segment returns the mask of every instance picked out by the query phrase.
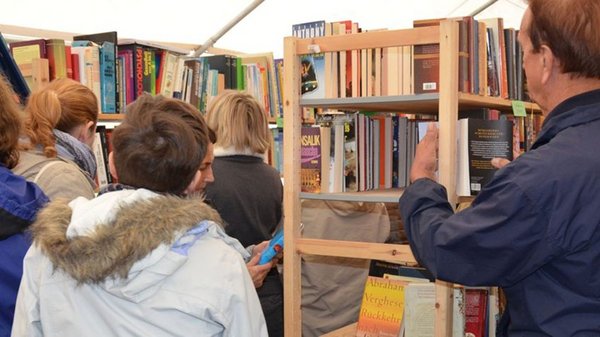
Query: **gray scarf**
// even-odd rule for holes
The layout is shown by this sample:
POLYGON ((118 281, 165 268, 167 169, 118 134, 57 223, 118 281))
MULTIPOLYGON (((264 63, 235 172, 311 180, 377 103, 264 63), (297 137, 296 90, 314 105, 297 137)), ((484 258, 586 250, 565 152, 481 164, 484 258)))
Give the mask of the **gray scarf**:
POLYGON ((92 151, 87 144, 86 145, 69 134, 56 129, 54 129, 53 132, 56 139, 56 148, 59 157, 71 160, 77 164, 83 171, 87 173, 92 180, 96 177, 97 164, 96 159, 92 151))

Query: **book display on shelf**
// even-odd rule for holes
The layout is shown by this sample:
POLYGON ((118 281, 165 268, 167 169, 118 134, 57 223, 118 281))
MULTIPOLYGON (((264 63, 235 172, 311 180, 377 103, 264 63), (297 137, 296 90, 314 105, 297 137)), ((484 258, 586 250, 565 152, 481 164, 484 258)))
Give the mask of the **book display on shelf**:
MULTIPOLYGON (((417 264, 408 245, 390 244, 378 244, 302 238, 299 230, 300 218, 299 199, 348 200, 367 202, 389 201, 397 202, 401 189, 379 189, 380 179, 375 185, 374 168, 380 168, 388 157, 373 152, 371 158, 365 155, 374 148, 376 128, 369 129, 370 118, 365 117, 354 126, 358 129, 357 148, 359 184, 374 190, 352 193, 301 193, 300 154, 299 140, 301 135, 302 123, 296 116, 301 115, 302 109, 307 107, 345 111, 350 114, 359 111, 375 111, 381 113, 408 113, 405 139, 411 139, 415 145, 418 138, 418 122, 424 114, 436 121, 439 129, 438 180, 446 188, 451 204, 457 204, 457 130, 459 109, 470 109, 484 107, 500 110, 505 113, 511 111, 511 102, 500 97, 478 95, 483 84, 476 84, 475 75, 468 72, 464 86, 470 89, 464 93, 459 89, 460 23, 454 19, 440 21, 438 25, 401 30, 376 31, 305 39, 291 37, 285 38, 284 93, 286 99, 284 133, 284 162, 285 198, 284 202, 286 241, 284 272, 286 335, 300 337, 302 316, 298 306, 300 290, 299 281, 302 255, 314 255, 381 260, 404 264, 417 264), (433 44, 439 45, 439 65, 435 80, 437 93, 416 94, 417 90, 415 83, 415 94, 360 97, 339 97, 319 99, 309 99, 300 95, 302 56, 311 53, 311 46, 316 45, 321 52, 343 54, 347 51, 433 44), (361 159, 366 170, 360 173, 361 159), (361 130, 366 137, 361 146, 361 130), (361 182, 363 175, 366 180, 361 182)), ((430 318, 433 324, 427 332, 437 337, 451 336, 453 332, 453 321, 460 322, 461 315, 453 319, 454 297, 461 297, 455 291, 454 285, 438 280, 432 283, 421 283, 430 287, 429 296, 430 318)), ((480 54, 481 47, 469 54, 469 62, 485 60, 480 54)), ((405 148, 407 161, 414 155, 413 146, 405 148)), ((401 143, 400 136, 392 136, 398 141, 390 146, 396 152, 401 143)), ((539 107, 526 102, 527 108, 539 113, 539 107)), ((339 329, 340 336, 353 329, 339 329)), ((483 35, 471 33, 480 40, 483 35)), ((477 64, 478 72, 484 65, 477 64)), ((456 332, 460 335, 461 328, 457 327, 456 332)), ((411 165, 407 162, 406 169, 411 165)))

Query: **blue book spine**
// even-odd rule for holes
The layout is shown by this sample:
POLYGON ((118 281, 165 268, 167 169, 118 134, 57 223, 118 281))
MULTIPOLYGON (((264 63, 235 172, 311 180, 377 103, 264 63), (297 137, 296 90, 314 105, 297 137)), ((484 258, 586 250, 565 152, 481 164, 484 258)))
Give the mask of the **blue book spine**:
POLYGON ((101 76, 100 80, 101 84, 101 108, 103 113, 116 113, 116 77, 114 44, 111 42, 105 42, 99 47, 100 55, 100 72, 101 76))

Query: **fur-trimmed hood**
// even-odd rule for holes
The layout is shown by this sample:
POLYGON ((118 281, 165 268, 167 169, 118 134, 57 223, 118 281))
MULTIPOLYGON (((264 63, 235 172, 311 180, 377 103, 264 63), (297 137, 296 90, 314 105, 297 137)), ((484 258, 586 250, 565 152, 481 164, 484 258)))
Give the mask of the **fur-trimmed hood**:
POLYGON ((32 226, 34 242, 51 261, 55 268, 68 274, 79 283, 104 283, 125 282, 132 278, 131 274, 159 262, 163 257, 171 251, 171 246, 191 229, 203 222, 206 228, 213 226, 220 234, 222 220, 216 211, 204 203, 202 199, 183 199, 178 197, 161 195, 142 189, 110 192, 91 200, 79 198, 69 203, 59 200, 50 203, 38 216, 37 220, 32 226))

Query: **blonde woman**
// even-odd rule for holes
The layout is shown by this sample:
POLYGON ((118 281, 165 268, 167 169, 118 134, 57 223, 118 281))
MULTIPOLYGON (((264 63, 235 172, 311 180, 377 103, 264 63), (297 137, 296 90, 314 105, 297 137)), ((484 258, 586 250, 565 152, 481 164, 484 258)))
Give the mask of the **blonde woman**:
MULTIPOLYGON (((214 181, 206 187, 206 196, 228 224, 225 229, 229 235, 239 240, 245 248, 269 240, 282 218, 283 189, 279 172, 263 161, 269 149, 271 142, 266 113, 256 99, 250 95, 232 90, 226 90, 210 102, 206 114, 207 125, 216 133, 217 140, 214 146, 214 157, 213 167, 214 181)), ((268 327, 270 337, 283 336, 283 308, 282 283, 276 268, 273 267, 257 290, 268 327)))
POLYGON ((23 150, 19 164, 12 170, 17 174, 37 183, 48 196, 52 200, 58 197, 63 197, 71 200, 79 196, 90 199, 94 197, 96 168, 96 162, 91 147, 93 143, 98 114, 98 108, 97 99, 91 90, 81 83, 68 79, 57 79, 39 91, 32 93, 27 102, 24 129, 25 139, 22 144, 23 150))

